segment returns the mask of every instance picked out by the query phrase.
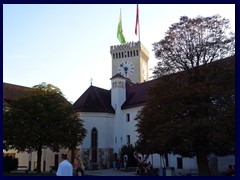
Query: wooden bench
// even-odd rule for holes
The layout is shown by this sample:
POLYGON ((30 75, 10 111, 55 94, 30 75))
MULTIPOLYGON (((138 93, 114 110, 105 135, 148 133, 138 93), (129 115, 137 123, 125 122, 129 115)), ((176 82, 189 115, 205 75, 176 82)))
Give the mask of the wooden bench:
POLYGON ((28 173, 29 170, 27 166, 18 166, 17 171, 23 171, 27 173, 28 173))

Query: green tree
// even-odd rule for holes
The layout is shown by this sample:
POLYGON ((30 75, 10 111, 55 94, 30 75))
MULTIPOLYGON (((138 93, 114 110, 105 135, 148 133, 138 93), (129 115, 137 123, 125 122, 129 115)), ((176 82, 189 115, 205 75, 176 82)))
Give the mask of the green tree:
MULTIPOLYGON (((159 61, 153 72, 155 78, 181 71, 186 71, 180 75, 163 77, 159 83, 152 90, 150 103, 146 106, 152 107, 142 111, 142 116, 144 111, 151 116, 155 116, 149 121, 155 121, 155 128, 159 127, 159 123, 166 122, 160 125, 162 133, 154 132, 160 135, 158 138, 163 142, 159 145, 159 140, 153 137, 152 145, 158 145, 157 151, 162 154, 171 153, 178 153, 185 157, 197 156, 197 159, 200 175, 209 175, 209 170, 207 160, 207 155, 212 152, 217 154, 220 148, 216 144, 220 143, 218 138, 228 139, 233 145, 234 129, 234 115, 235 111, 234 106, 235 102, 234 79, 234 74, 235 70, 230 64, 227 70, 222 66, 213 65, 214 60, 215 61, 235 54, 235 34, 229 31, 230 27, 230 21, 218 15, 208 17, 203 17, 199 16, 191 19, 186 16, 182 16, 179 22, 172 24, 166 34, 165 38, 153 44, 153 49, 155 56, 159 61), (221 76, 227 77, 230 73, 230 85, 227 90, 226 83, 217 78, 221 76), (226 132, 224 136, 218 134, 217 132, 226 132), (203 66, 206 68, 200 68, 201 65, 206 65, 211 64, 211 66, 203 66), (217 127, 218 131, 211 131, 217 127), (215 150, 213 151, 214 146, 210 143, 215 144, 215 150), (211 143, 207 142, 212 137, 211 143), (212 119, 222 119, 218 121, 212 119), (211 146, 209 151, 207 146, 211 146), (161 118, 161 122, 157 121, 161 118)), ((218 154, 224 154, 231 149, 226 143, 224 146, 226 151, 218 154)), ((143 128, 149 129, 139 124, 139 128, 143 128)), ((138 116, 141 120, 141 115, 138 116)), ((148 142, 145 139, 144 143, 148 142)))
POLYGON ((155 79, 163 75, 185 70, 200 66, 200 65, 210 63, 216 60, 235 55, 235 34, 229 30, 230 28, 230 24, 229 20, 216 15, 209 17, 204 17, 188 18, 187 16, 183 16, 180 18, 180 22, 172 24, 169 29, 166 33, 165 38, 153 44, 153 49, 155 56, 159 61, 153 72, 155 79))
POLYGON ((4 133, 4 147, 7 151, 8 148, 16 149, 20 152, 26 151, 28 152, 37 151, 37 171, 41 172, 41 163, 42 149, 47 147, 56 152, 63 148, 69 148, 80 145, 86 135, 86 130, 83 126, 83 122, 75 111, 73 107, 62 95, 61 90, 50 84, 43 83, 33 87, 33 88, 26 97, 16 100, 11 101, 10 108, 4 112, 4 127, 3 125, 4 133))
POLYGON ((213 154, 221 156, 234 154, 235 148, 235 57, 224 59, 190 70, 193 71, 198 71, 199 80, 193 84, 189 79, 189 72, 184 71, 179 73, 163 76, 157 80, 154 86, 150 89, 149 96, 146 104, 137 116, 138 121, 137 130, 140 134, 138 143, 144 151, 151 151, 151 153, 158 153, 163 155, 169 153, 182 155, 184 157, 192 157, 196 156, 198 165, 199 175, 210 175, 208 164, 208 156, 213 154))
POLYGON ((119 152, 119 153, 121 157, 123 163, 124 161, 124 155, 127 155, 128 157, 126 164, 126 167, 135 167, 137 165, 137 161, 134 156, 134 151, 135 153, 136 149, 132 144, 126 144, 128 145, 123 145, 119 152))

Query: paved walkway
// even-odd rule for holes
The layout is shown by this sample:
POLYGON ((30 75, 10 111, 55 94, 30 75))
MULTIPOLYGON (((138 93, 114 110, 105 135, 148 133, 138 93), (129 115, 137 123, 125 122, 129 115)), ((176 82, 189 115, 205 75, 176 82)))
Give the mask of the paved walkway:
POLYGON ((136 173, 137 172, 128 172, 124 171, 120 170, 122 171, 114 170, 113 168, 111 169, 96 170, 94 171, 88 171, 84 172, 87 174, 85 175, 94 176, 137 176, 136 173))

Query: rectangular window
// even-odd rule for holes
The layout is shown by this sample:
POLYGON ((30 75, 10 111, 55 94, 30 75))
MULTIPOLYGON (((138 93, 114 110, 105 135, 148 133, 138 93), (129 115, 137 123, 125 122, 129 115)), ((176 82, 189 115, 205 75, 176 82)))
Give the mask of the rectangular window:
POLYGON ((179 169, 183 169, 183 164, 182 159, 183 158, 179 157, 177 159, 177 168, 179 169))
POLYGON ((130 144, 130 135, 127 135, 127 144, 130 144))
POLYGON ((126 122, 129 122, 130 120, 130 114, 128 114, 130 113, 126 114, 126 122))

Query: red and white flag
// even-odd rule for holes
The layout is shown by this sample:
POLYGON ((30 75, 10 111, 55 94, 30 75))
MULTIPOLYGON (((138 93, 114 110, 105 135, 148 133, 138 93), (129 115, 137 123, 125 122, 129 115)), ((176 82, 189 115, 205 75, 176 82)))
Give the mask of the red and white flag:
POLYGON ((136 18, 135 31, 136 36, 137 35, 137 31, 139 23, 139 14, 138 3, 137 5, 136 18))

